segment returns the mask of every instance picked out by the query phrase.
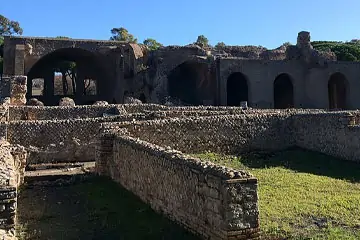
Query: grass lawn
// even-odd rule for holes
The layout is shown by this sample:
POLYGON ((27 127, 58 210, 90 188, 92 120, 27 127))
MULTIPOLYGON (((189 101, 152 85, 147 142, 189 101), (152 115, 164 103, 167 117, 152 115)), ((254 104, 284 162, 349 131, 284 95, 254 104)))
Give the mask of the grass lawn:
POLYGON ((273 153, 252 153, 241 156, 228 156, 211 153, 195 154, 194 156, 238 169, 246 169, 259 179, 259 197, 260 225, 264 239, 303 239, 360 240, 360 164, 344 161, 318 153, 297 149, 273 153))
POLYGON ((110 180, 102 178, 92 177, 86 181, 66 186, 29 186, 21 189, 19 197, 19 226, 20 240, 28 239, 35 240, 43 239, 62 240, 69 240, 76 239, 87 240, 91 240, 138 239, 187 239, 192 240, 199 239, 194 236, 166 218, 157 214, 148 206, 143 203, 135 196, 110 180))

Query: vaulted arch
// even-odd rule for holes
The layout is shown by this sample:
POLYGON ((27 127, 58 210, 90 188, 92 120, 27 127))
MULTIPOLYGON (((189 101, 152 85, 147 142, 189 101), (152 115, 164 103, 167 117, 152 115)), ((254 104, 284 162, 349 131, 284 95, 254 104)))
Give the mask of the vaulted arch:
POLYGON ((328 91, 329 105, 329 109, 343 109, 341 110, 347 109, 347 103, 348 87, 348 83, 346 78, 342 73, 338 72, 336 72, 330 76, 328 83, 328 91))
POLYGON ((170 97, 176 100, 180 100, 182 104, 191 105, 202 105, 204 100, 210 98, 208 97, 214 98, 214 93, 215 73, 210 69, 208 64, 204 62, 194 61, 186 61, 174 68, 167 77, 168 81, 168 93, 170 97))
POLYGON ((275 109, 280 109, 293 108, 294 106, 294 89, 291 77, 287 74, 286 73, 282 73, 275 78, 273 85, 274 106, 275 109))
POLYGON ((111 78, 108 73, 101 58, 98 54, 79 48, 61 48, 63 49, 58 49, 42 57, 36 62, 32 66, 27 73, 28 79, 28 98, 32 97, 33 79, 43 79, 44 84, 43 95, 41 96, 35 96, 48 105, 56 105, 58 101, 62 96, 56 96, 54 89, 56 86, 57 77, 54 77, 55 72, 59 65, 70 62, 76 64, 76 74, 73 78, 74 82, 72 83, 73 91, 68 92, 69 95, 74 95, 75 101, 82 104, 94 100, 106 100, 104 99, 99 99, 102 89, 104 89, 111 78), (94 90, 91 94, 87 94, 87 88, 94 90), (91 96, 82 96, 84 95, 93 95, 91 96))
POLYGON ((240 106, 240 102, 244 101, 248 101, 249 97, 249 91, 248 80, 246 76, 243 73, 239 72, 235 72, 230 75, 227 80, 227 105, 230 106, 240 106))

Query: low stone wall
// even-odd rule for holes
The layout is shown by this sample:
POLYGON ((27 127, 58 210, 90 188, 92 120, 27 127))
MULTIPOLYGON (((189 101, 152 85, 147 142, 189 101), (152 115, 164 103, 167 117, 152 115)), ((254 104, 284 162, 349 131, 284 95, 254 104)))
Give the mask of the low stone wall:
POLYGON ((168 146, 187 153, 195 153, 199 152, 212 151, 224 153, 235 153, 259 149, 264 150, 280 150, 292 146, 293 142, 290 137, 291 131, 290 126, 287 120, 290 115, 286 113, 281 114, 254 114, 234 115, 184 118, 177 118, 158 120, 116 124, 120 127, 125 127, 131 136, 163 146, 168 146))
POLYGON ((145 113, 162 114, 167 113, 168 116, 192 116, 240 114, 244 114, 285 113, 310 113, 324 112, 324 110, 293 109, 287 110, 265 109, 250 109, 244 110, 238 107, 211 106, 177 107, 171 107, 154 104, 111 104, 107 105, 81 105, 73 107, 65 106, 9 106, 9 121, 20 120, 46 120, 88 118, 102 117, 104 115, 118 115, 140 113, 145 113))
POLYGON ((259 233, 259 226, 257 184, 257 179, 247 172, 230 169, 184 155, 180 152, 122 135, 124 133, 110 134, 102 134, 98 147, 96 167, 99 174, 107 175, 138 196, 155 210, 164 214, 193 232, 202 236, 206 239, 258 239, 259 233))
POLYGON ((4 237, 4 239, 14 239, 14 229, 16 222, 17 199, 17 195, 18 187, 23 183, 24 179, 24 175, 26 159, 27 155, 25 149, 19 146, 10 145, 9 143, 4 141, 0 141, 0 237, 4 237))
POLYGON ((112 115, 126 114, 126 110, 120 105, 93 105, 89 106, 84 105, 75 107, 67 106, 51 106, 53 107, 45 106, 9 106, 9 121, 24 120, 54 120, 69 119, 88 118, 92 118, 101 117, 105 114, 112 115))
POLYGON ((6 130, 7 140, 13 144, 18 144, 26 147, 29 154, 28 159, 28 163, 59 162, 66 161, 74 162, 79 161, 94 161, 95 157, 95 151, 96 137, 99 132, 100 124, 104 122, 130 121, 134 119, 141 119, 143 115, 129 114, 103 118, 72 119, 64 120, 51 120, 29 121, 13 121, 5 123, 0 123, 0 129, 6 130))
POLYGON ((104 115, 120 115, 138 113, 149 111, 163 110, 167 108, 164 106, 153 104, 111 104, 107 105, 81 105, 73 107, 69 106, 9 106, 9 121, 20 120, 58 120, 65 119, 88 118, 92 118, 101 117, 104 115))
POLYGON ((303 148, 323 153, 344 159, 360 162, 360 125, 355 121, 354 117, 359 118, 360 113, 353 111, 351 112, 339 112, 329 113, 307 114, 300 114, 292 116, 292 135, 296 145, 303 148))

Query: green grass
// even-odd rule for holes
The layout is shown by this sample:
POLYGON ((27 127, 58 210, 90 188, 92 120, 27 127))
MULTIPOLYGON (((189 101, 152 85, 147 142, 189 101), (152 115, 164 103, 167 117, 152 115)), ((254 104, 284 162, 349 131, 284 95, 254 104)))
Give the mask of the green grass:
POLYGON ((275 153, 252 153, 240 156, 226 156, 213 153, 195 154, 195 156, 237 169, 246 169, 259 179, 259 200, 260 222, 263 238, 268 239, 275 237, 280 237, 280 239, 303 239, 356 240, 360 239, 360 164, 344 161, 321 154, 302 150, 296 149, 275 153))
POLYGON ((34 240, 41 239, 63 240, 78 239, 99 239, 103 240, 124 239, 172 239, 176 240, 185 239, 194 240, 198 238, 186 231, 181 227, 170 221, 166 218, 154 212, 149 206, 145 204, 138 198, 118 185, 117 183, 107 179, 94 177, 83 182, 72 185, 64 186, 42 186, 24 187, 20 193, 19 204, 19 224, 18 231, 21 240, 28 239, 34 240))

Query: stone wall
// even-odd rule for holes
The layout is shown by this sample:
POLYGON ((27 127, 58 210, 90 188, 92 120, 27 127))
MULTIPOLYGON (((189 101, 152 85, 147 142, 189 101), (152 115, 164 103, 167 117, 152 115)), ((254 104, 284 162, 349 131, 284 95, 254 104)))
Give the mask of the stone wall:
POLYGON ((120 105, 104 105, 96 106, 90 105, 91 106, 84 105, 72 107, 68 106, 55 106, 51 107, 41 106, 9 106, 9 121, 20 120, 44 120, 69 119, 88 118, 92 118, 101 117, 105 114, 112 115, 117 115, 126 113, 126 110, 120 105))
POLYGON ((0 123, 0 129, 7 129, 7 140, 13 144, 18 144, 26 147, 29 153, 28 162, 31 163, 52 162, 61 161, 93 161, 95 158, 95 149, 96 137, 99 131, 100 123, 105 122, 129 121, 135 119, 139 119, 139 115, 121 115, 112 117, 102 118, 73 119, 63 120, 51 120, 29 121, 14 121, 6 123, 0 123))
POLYGON ((187 153, 191 153, 209 151, 235 153, 257 149, 278 150, 291 146, 293 142, 289 141, 291 132, 287 119, 291 115, 286 113, 280 114, 250 114, 202 117, 178 118, 129 123, 120 123, 119 126, 125 127, 131 136, 163 146, 168 146, 187 153))
POLYGON ((188 229, 202 236, 206 239, 257 239, 259 235, 259 228, 257 184, 257 179, 247 172, 230 169, 207 162, 203 162, 196 158, 192 158, 170 148, 165 148, 117 133, 113 135, 104 133, 99 143, 102 143, 97 154, 100 166, 96 163, 98 172, 107 175, 138 196, 155 210, 166 215, 171 219, 179 223, 188 229), (108 160, 106 164, 102 161, 104 157, 108 160))
POLYGON ((81 105, 73 107, 63 106, 10 106, 9 111, 9 117, 10 121, 17 120, 40 120, 63 119, 84 118, 88 118, 101 117, 105 115, 116 115, 128 113, 135 113, 147 111, 153 111, 165 109, 167 108, 164 106, 152 104, 110 104, 108 105, 81 105))
POLYGON ((360 112, 335 112, 333 113, 326 113, 300 114, 292 116, 292 133, 293 139, 296 145, 302 148, 313 150, 344 159, 360 162, 360 128, 359 121, 355 121, 354 116, 359 120, 360 112))
POLYGON ((12 76, 10 79, 10 101, 11 105, 25 105, 26 103, 27 82, 27 77, 25 76, 12 76))
POLYGON ((0 236, 6 239, 14 239, 14 227, 16 223, 17 198, 18 188, 24 181, 24 175, 26 159, 27 155, 25 149, 19 146, 10 145, 9 143, 4 141, 0 141, 0 236))

